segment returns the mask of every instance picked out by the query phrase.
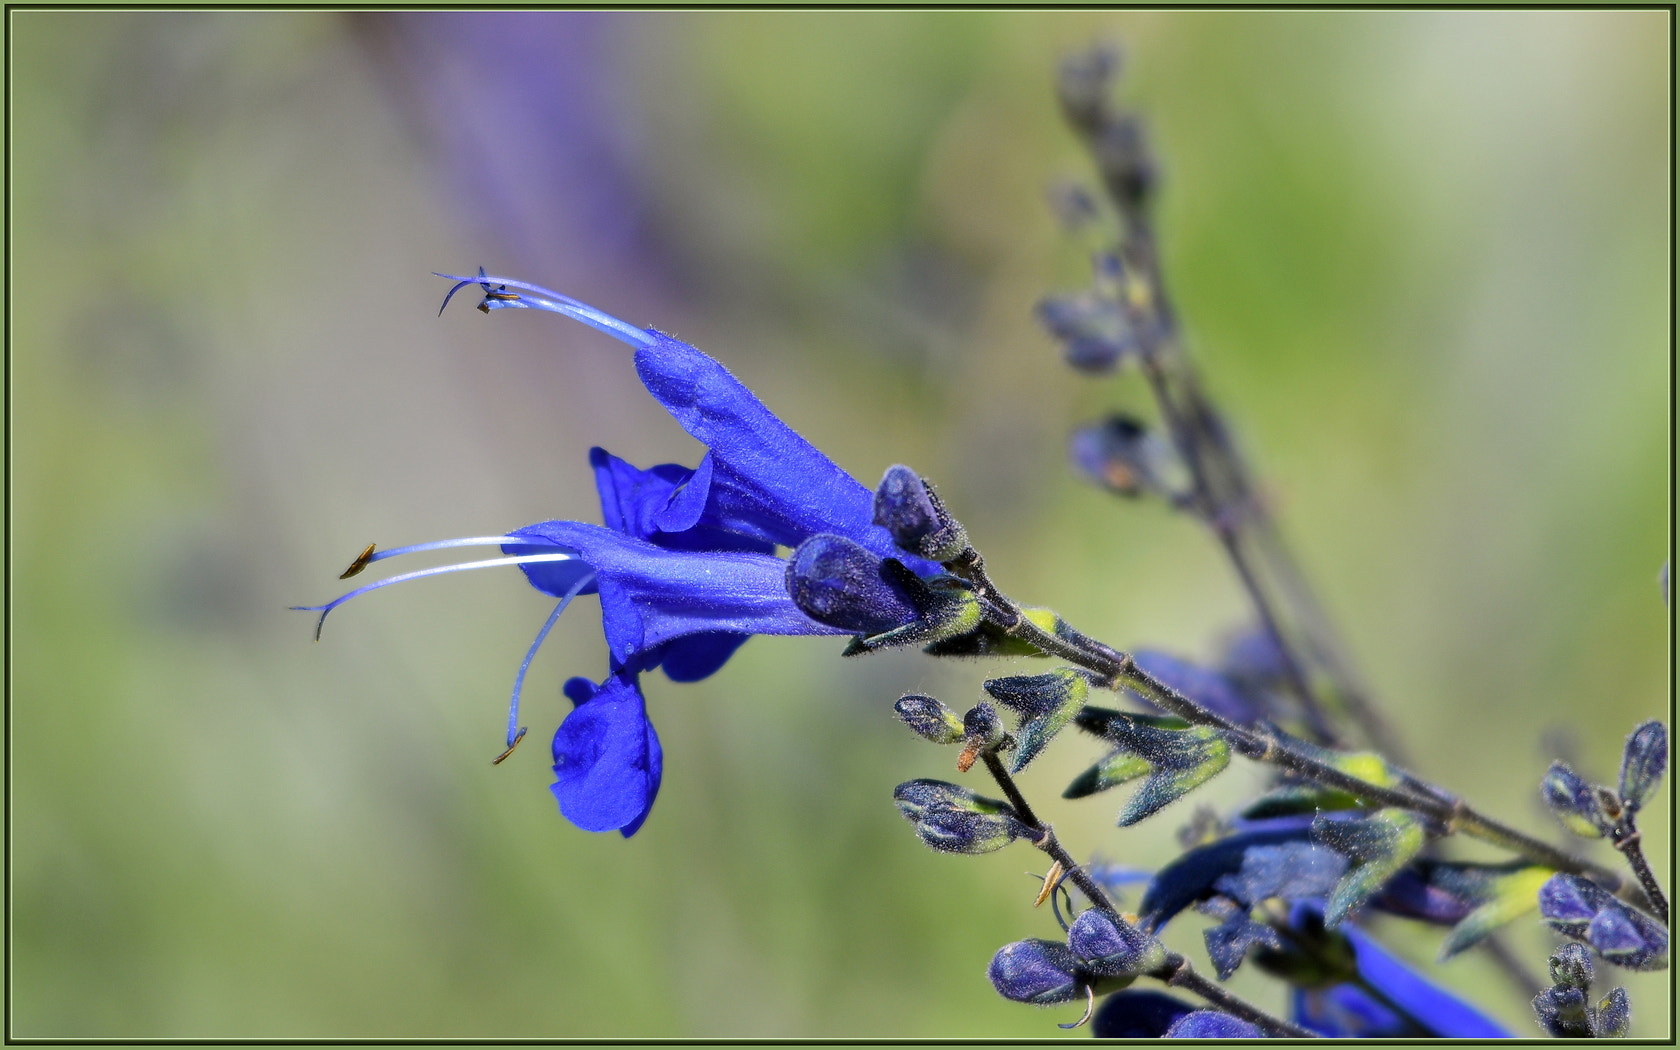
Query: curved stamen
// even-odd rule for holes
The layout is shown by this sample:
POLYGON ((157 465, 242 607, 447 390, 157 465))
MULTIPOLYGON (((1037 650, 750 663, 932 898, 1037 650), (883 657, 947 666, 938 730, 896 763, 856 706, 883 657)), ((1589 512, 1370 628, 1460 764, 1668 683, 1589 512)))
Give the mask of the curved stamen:
POLYGON ((471 277, 438 273, 433 275, 458 282, 446 295, 444 305, 461 288, 474 283, 480 284, 488 295, 480 307, 491 309, 513 308, 520 309, 541 309, 562 314, 589 325, 633 347, 641 348, 653 345, 654 337, 649 333, 587 304, 543 287, 514 279, 488 275, 480 268, 479 276, 471 277), (491 285, 519 288, 535 294, 510 299, 492 295, 491 285))
POLYGON ((509 755, 526 733, 526 728, 518 725, 521 694, 526 674, 538 650, 570 602, 586 587, 595 580, 595 573, 590 573, 577 580, 560 600, 537 634, 520 665, 513 688, 507 726, 507 749, 492 764, 498 764, 509 755))
POLYGON ((474 546, 499 546, 513 544, 528 546, 543 546, 540 542, 533 543, 530 538, 503 536, 462 537, 380 550, 366 557, 369 563, 376 562, 391 557, 424 551, 474 546))
POLYGON ((345 594, 324 605, 289 607, 295 611, 320 611, 320 616, 316 625, 315 640, 319 640, 325 618, 333 609, 357 596, 389 585, 441 574, 507 565, 517 565, 574 560, 578 560, 579 556, 575 552, 526 555, 483 560, 437 567, 398 575, 363 586, 345 594))

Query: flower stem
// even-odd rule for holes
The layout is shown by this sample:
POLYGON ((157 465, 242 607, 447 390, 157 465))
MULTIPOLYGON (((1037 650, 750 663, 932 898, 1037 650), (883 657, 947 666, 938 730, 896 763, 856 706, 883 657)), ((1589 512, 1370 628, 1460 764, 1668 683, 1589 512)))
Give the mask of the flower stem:
POLYGON ((1623 819, 1619 821, 1611 842, 1625 857, 1666 926, 1670 920, 1670 907, 1660 883, 1656 878, 1643 853, 1640 833, 1631 812, 1624 811, 1623 819))
POLYGON ((1538 864, 1591 879, 1634 906, 1659 915, 1656 905, 1646 890, 1620 874, 1559 849, 1479 812, 1454 795, 1407 775, 1401 787, 1389 787, 1369 782, 1298 750, 1270 732, 1242 727, 1202 706, 1141 669, 1131 657, 1058 622, 1055 634, 1045 630, 1021 613, 1020 607, 998 589, 985 571, 983 558, 972 549, 946 567, 969 581, 992 612, 995 624, 1016 638, 1097 674, 1103 685, 1112 688, 1122 685, 1135 690, 1156 706, 1191 723, 1218 728, 1238 751, 1253 760, 1278 766, 1298 776, 1344 792, 1368 804, 1409 809, 1430 818, 1444 835, 1458 832, 1494 844, 1538 864))
MULTIPOLYGON (((1038 834, 1034 844, 1062 866, 1067 875, 1095 907, 1122 922, 1130 921, 1121 914, 1101 886, 1061 845, 1052 827, 1040 821, 995 750, 988 749, 981 754, 981 760, 1021 821, 1038 834)), ((1313 1037, 1315 1033, 1271 1015, 1196 972, 1192 964, 1180 954, 1169 951, 1161 965, 1147 972, 1149 976, 1192 992, 1224 1011, 1258 1026, 1271 1036, 1313 1037)))

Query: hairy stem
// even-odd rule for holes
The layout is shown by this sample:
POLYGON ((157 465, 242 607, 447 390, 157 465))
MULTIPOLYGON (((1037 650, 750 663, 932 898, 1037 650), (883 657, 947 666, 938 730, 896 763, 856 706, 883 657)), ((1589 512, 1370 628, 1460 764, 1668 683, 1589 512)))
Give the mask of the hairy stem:
POLYGON ((1660 883, 1656 878, 1643 853, 1640 833, 1631 812, 1626 812, 1617 826, 1612 840, 1615 848, 1623 854, 1665 925, 1670 921, 1670 907, 1660 883))
MULTIPOLYGON (((1103 889, 1057 840, 1052 827, 1040 821, 996 751, 988 750, 981 753, 981 760, 1021 821, 1038 833, 1035 845, 1060 864, 1068 876, 1095 907, 1122 922, 1130 922, 1121 914, 1103 889)), ((1169 951, 1163 963, 1147 974, 1167 984, 1186 989, 1226 1012, 1258 1026, 1270 1036, 1313 1037, 1315 1033, 1273 1016, 1197 973, 1191 963, 1181 955, 1169 951)))
POLYGON ((971 549, 946 567, 973 584, 999 627, 1016 638, 1097 674, 1106 687, 1131 687, 1156 706, 1191 723, 1218 728, 1238 751, 1253 760, 1275 765, 1305 779, 1344 792, 1368 804, 1409 809, 1431 819, 1443 834, 1459 832, 1505 849, 1535 863, 1591 879, 1629 903, 1656 915, 1659 911, 1645 889, 1620 874, 1566 852, 1485 815, 1449 793, 1408 775, 1399 788, 1372 783, 1304 753, 1271 733, 1242 727, 1198 704, 1138 667, 1132 657, 1060 624, 1053 635, 1022 615, 1020 607, 998 589, 985 571, 982 557, 971 549))

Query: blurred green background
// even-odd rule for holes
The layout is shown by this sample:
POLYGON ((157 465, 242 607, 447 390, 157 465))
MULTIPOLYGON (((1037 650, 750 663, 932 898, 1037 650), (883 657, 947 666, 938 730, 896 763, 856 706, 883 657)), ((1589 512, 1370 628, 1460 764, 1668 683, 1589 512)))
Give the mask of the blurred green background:
MULTIPOLYGON (((935 478, 1007 589, 1115 643, 1207 656, 1244 613, 1231 573, 1208 538, 1158 506, 1115 502, 1069 476, 1062 445, 1073 423, 1145 398, 1137 376, 1076 377, 1030 318, 1039 295, 1086 281, 1085 247, 1058 231, 1043 197, 1049 181, 1088 174, 1050 94, 1057 58, 1100 38, 1126 48, 1125 100, 1145 115, 1163 171, 1162 248, 1193 351, 1252 454, 1307 567, 1424 774, 1549 837, 1535 784, 1555 753, 1612 778, 1622 735, 1668 703, 1668 618, 1655 581, 1669 541, 1669 15, 1664 12, 627 14, 11 13, 11 1034, 20 1037, 1060 1036, 1054 1014, 1002 1003, 983 976, 998 945, 1055 930, 1031 905, 1033 850, 976 859, 938 856, 917 844, 889 801, 897 781, 948 774, 949 759, 894 724, 890 701, 914 688, 965 708, 997 664, 940 665, 911 653, 842 662, 834 640, 759 638, 703 684, 646 683, 667 760, 660 802, 634 840, 578 832, 555 813, 545 753, 566 676, 606 670, 593 601, 569 612, 534 665, 525 700, 533 740, 494 769, 512 674, 549 605, 511 572, 457 575, 380 592, 338 612, 318 646, 294 604, 327 600, 361 546, 482 534, 549 517, 599 519, 584 452, 597 442, 638 463, 696 460, 697 448, 640 389, 619 344, 554 316, 437 311, 440 270, 513 272, 690 340, 724 360, 785 418, 866 483, 900 460, 935 478)), ((1189 805, 1124 833, 1111 826, 1118 800, 1053 801, 1099 749, 1069 738, 1036 763, 1024 783, 1074 851, 1147 868, 1165 862, 1189 805)), ((1441 973, 1529 1035, 1527 1004, 1474 952, 1441 973)), ((1613 974, 1633 992, 1635 1034, 1666 1034, 1669 976, 1613 974)), ((1648 850, 1668 877, 1667 801, 1646 817, 1648 850)), ((1539 971, 1550 938, 1526 919, 1511 940, 1539 971)), ((1259 782, 1235 767, 1205 797, 1230 806, 1259 782)), ((1393 927, 1400 951, 1430 959, 1435 937, 1393 927)), ((1194 915, 1168 939, 1203 960, 1194 915)), ((1244 972, 1239 990, 1277 1005, 1278 989, 1244 972)))

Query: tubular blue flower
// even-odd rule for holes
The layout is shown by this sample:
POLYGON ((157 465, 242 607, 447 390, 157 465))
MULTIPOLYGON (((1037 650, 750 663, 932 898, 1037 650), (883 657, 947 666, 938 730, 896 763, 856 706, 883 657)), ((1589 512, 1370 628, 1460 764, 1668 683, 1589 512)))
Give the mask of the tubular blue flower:
POLYGON ((307 608, 325 618, 336 606, 371 590, 412 579, 472 569, 517 565, 534 588, 559 600, 518 668, 510 704, 505 758, 526 732, 518 723, 523 680, 537 650, 567 605, 579 595, 599 593, 611 672, 601 684, 574 678, 565 691, 576 705, 554 736, 555 794, 564 816, 582 828, 633 834, 645 819, 659 785, 663 756, 645 710, 638 676, 659 667, 674 681, 695 681, 713 674, 753 634, 838 635, 896 631, 910 626, 928 604, 914 576, 938 574, 939 565, 899 552, 886 530, 872 523, 874 494, 783 423, 722 365, 695 348, 651 329, 645 331, 570 298, 515 280, 487 276, 481 268, 477 277, 456 279, 443 306, 466 284, 478 283, 485 294, 479 309, 546 309, 579 320, 635 348, 635 371, 650 393, 708 451, 695 469, 667 463, 643 470, 598 448, 590 451, 605 525, 566 521, 541 522, 497 536, 468 537, 382 551, 369 547, 343 575, 348 579, 374 562, 400 555, 469 546, 499 546, 504 556, 404 573, 353 590, 326 604, 307 608), (858 549, 845 579, 804 576, 774 551, 822 538, 858 549), (802 612, 789 587, 844 589, 855 579, 869 584, 858 614, 820 621, 802 612))

